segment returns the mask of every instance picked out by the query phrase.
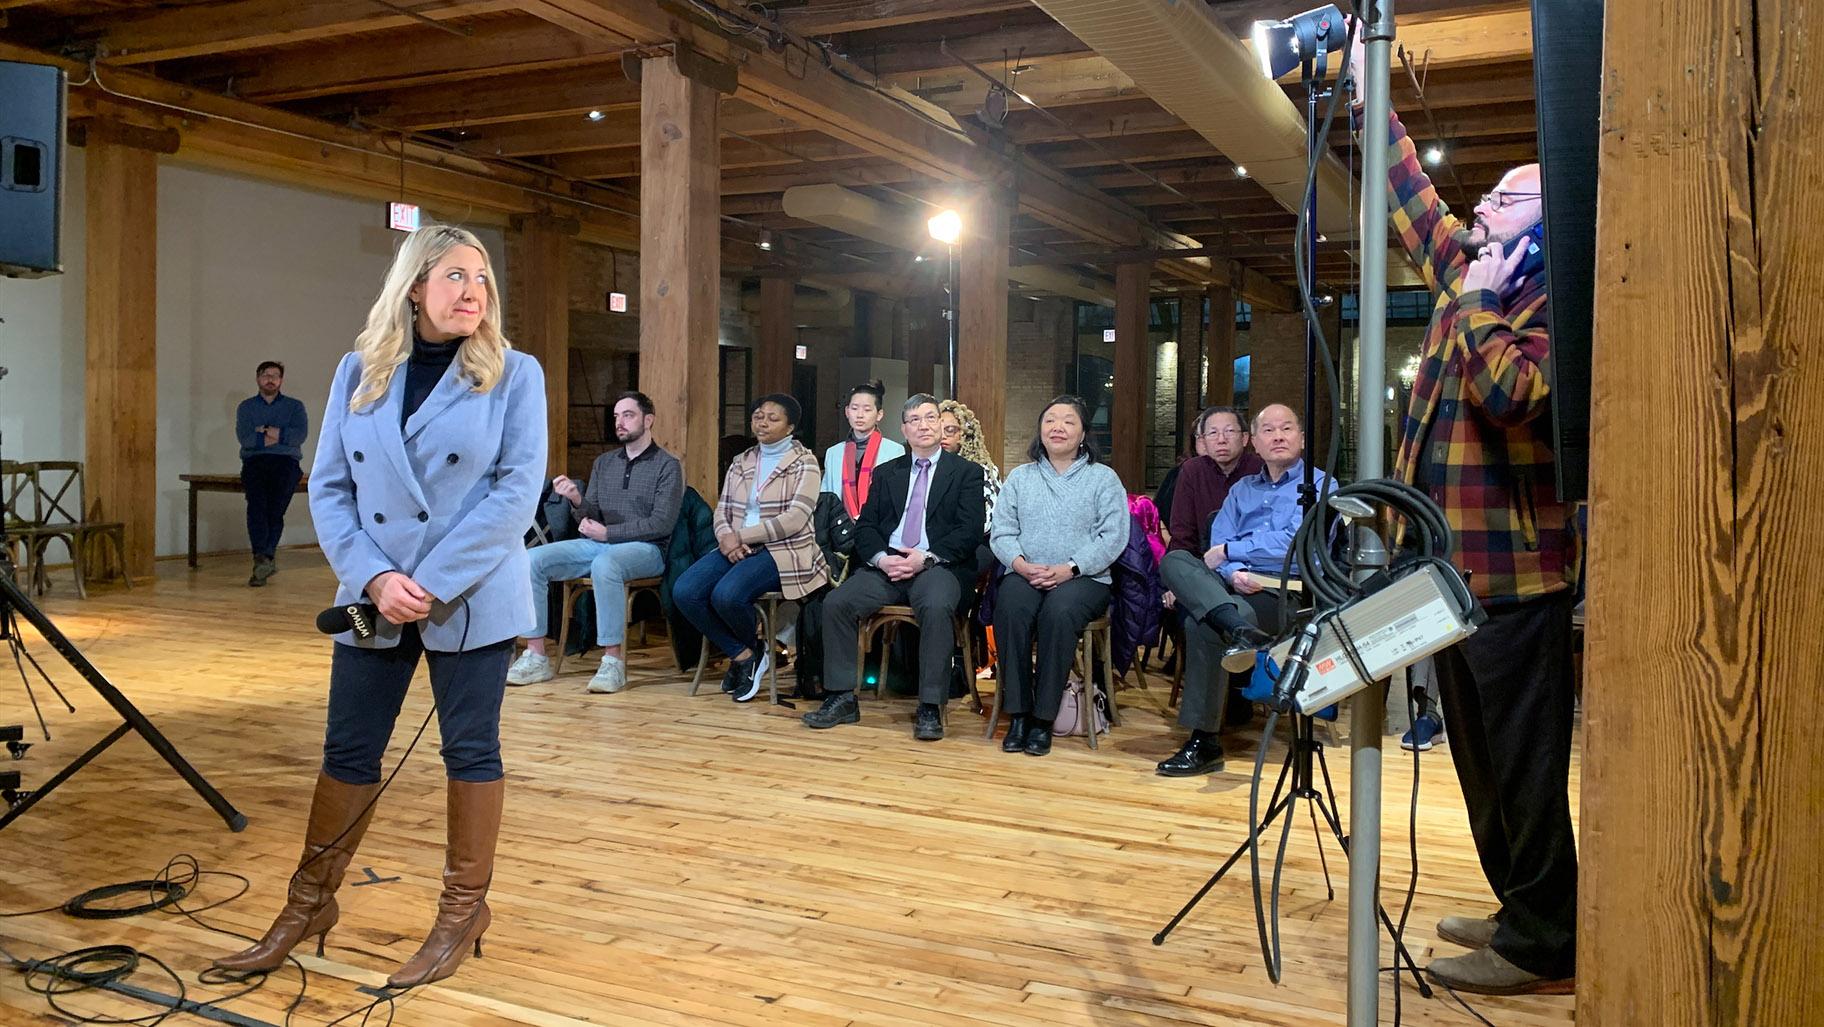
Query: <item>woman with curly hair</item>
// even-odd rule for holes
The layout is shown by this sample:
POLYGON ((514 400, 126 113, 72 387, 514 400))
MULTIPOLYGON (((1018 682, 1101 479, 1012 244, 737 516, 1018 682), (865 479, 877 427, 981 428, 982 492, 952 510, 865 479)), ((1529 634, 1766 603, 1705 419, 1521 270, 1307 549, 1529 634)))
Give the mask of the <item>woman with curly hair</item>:
POLYGON ((985 528, 991 527, 993 507, 1000 491, 1000 476, 996 465, 987 447, 979 420, 969 407, 953 399, 945 399, 940 404, 940 443, 945 452, 958 455, 983 467, 984 471, 984 496, 987 522, 985 528))

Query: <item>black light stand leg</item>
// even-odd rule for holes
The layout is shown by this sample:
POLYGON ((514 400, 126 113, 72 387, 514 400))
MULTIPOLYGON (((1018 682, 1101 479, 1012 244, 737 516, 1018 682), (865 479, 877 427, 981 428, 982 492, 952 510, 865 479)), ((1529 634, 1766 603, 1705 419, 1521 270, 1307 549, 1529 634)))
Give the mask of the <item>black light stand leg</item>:
POLYGON ((1327 900, 1333 901, 1335 897, 1334 887, 1328 870, 1327 859, 1324 851, 1322 830, 1319 826, 1317 816, 1318 803, 1314 799, 1309 809, 1314 835, 1317 841, 1316 847, 1319 857, 1327 892, 1327 900))
POLYGON ((128 733, 132 728, 130 724, 123 722, 104 738, 82 754, 39 787, 30 791, 27 796, 0 816, 0 830, 4 828, 14 820, 21 816, 58 786, 128 733))
MULTIPOLYGON (((1335 898, 1328 872, 1322 833, 1317 820, 1320 812, 1346 859, 1351 849, 1336 809, 1334 791, 1321 744, 1316 742, 1314 720, 1298 713, 1290 746, 1273 791, 1268 811, 1254 834, 1262 835, 1282 813, 1288 818, 1282 832, 1281 853, 1283 857, 1285 832, 1289 832, 1299 799, 1309 800, 1320 861, 1331 901, 1335 898), (1321 774, 1323 790, 1316 788, 1316 776, 1321 774), (1290 789, 1286 789, 1288 775, 1292 778, 1290 789)), ((1152 939, 1154 945, 1163 945, 1165 940, 1250 848, 1250 841, 1244 840, 1214 873, 1152 939)), ((1377 903, 1378 917, 1395 944, 1397 965, 1410 974, 1422 998, 1434 996, 1384 906, 1377 903)), ((1283 858, 1275 863, 1283 866, 1283 858)))
MULTIPOLYGON (((1162 945, 1169 935, 1199 903, 1204 897, 1250 849, 1250 841, 1243 841, 1192 897, 1152 939, 1155 946, 1162 945)), ((1268 811, 1257 830, 1256 835, 1266 830, 1281 813, 1287 812, 1292 802, 1293 796, 1290 792, 1282 796, 1282 790, 1292 766, 1292 754, 1289 750, 1281 769, 1270 800, 1268 811)))
MULTIPOLYGON (((92 749, 52 781, 58 783, 112 743, 126 728, 137 732, 223 820, 231 830, 238 832, 246 827, 246 817, 237 810, 184 759, 170 742, 62 633, 19 589, 9 573, 0 573, 0 602, 19 614, 83 677, 123 720, 123 725, 103 743, 92 749)), ((10 815, 0 825, 11 821, 10 815)))
MULTIPOLYGON (((24 645, 23 640, 19 635, 12 608, 4 602, 0 602, 0 636, 7 644, 45 740, 49 741, 51 736, 24 664, 28 662, 57 698, 65 707, 67 712, 75 713, 74 706, 24 645)), ((10 573, 10 565, 0 559, 0 573, 10 573)))

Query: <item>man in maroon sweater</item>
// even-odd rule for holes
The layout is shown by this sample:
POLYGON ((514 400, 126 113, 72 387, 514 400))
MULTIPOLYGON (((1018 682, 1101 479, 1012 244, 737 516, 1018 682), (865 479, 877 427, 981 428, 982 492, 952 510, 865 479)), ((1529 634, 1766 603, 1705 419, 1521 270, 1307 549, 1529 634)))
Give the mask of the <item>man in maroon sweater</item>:
POLYGON ((1205 409, 1199 415, 1196 427, 1199 455, 1187 458, 1179 474, 1171 510, 1167 512, 1170 536, 1169 550, 1183 549, 1201 558, 1207 549, 1210 524, 1235 482, 1260 471, 1263 465, 1259 457, 1250 450, 1246 420, 1240 412, 1230 407, 1213 406, 1205 409))

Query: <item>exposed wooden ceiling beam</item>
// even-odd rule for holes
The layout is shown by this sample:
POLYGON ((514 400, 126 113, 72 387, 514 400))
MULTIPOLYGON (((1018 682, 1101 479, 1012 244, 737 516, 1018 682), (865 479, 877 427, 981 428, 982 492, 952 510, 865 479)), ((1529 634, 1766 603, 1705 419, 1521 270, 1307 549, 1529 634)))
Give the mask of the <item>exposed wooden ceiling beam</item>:
MULTIPOLYGON (((637 106, 608 112, 598 122, 579 115, 525 121, 479 129, 463 136, 462 147, 469 152, 508 157, 566 153, 640 146, 641 113, 637 106)), ((725 135, 762 136, 796 132, 799 126, 775 114, 730 99, 723 102, 718 125, 725 135)))
MULTIPOLYGON (((832 139, 818 132, 800 131, 762 138, 755 141, 726 138, 721 143, 721 166, 724 172, 749 168, 773 167, 853 159, 864 153, 846 142, 832 139)), ((640 174, 640 156, 637 145, 625 148, 559 155, 551 161, 553 168, 567 177, 583 179, 605 179, 631 177, 640 174)))
MULTIPOLYGON (((180 159, 359 196, 399 198, 402 155, 397 138, 328 124, 314 119, 202 91, 121 67, 101 70, 105 92, 96 82, 70 88, 70 115, 108 115, 154 127, 180 130, 180 159)), ((638 220, 620 196, 595 187, 565 182, 548 175, 479 161, 409 142, 403 150, 406 195, 425 203, 509 214, 549 212, 578 219, 584 238, 610 245, 638 246, 638 220)), ((0 41, 0 59, 60 66, 76 78, 87 74, 86 64, 0 41)))
MULTIPOLYGON (((1021 208, 1090 238, 1117 245, 1186 246, 1196 242, 1150 225, 1138 211, 1075 181, 1054 168, 1033 161, 1012 161, 933 121, 905 103, 855 81, 865 73, 836 61, 827 64, 801 56, 797 62, 758 44, 748 46, 652 0, 524 0, 526 10, 592 38, 629 39, 652 46, 672 42, 739 67, 737 96, 760 108, 774 110, 803 125, 813 125, 835 139, 890 158, 934 177, 1000 189, 1012 188, 1021 208)), ((1161 262, 1167 272, 1201 281, 1247 281, 1236 272, 1215 266, 1203 257, 1161 262)), ((1263 282, 1252 284, 1257 302, 1275 306, 1289 301, 1284 292, 1263 282)))
MULTIPOLYGON (((963 19, 943 24, 946 46, 954 55, 995 69, 1032 68, 1060 59, 1088 56, 1089 50, 1081 41, 1042 12, 1029 5, 1023 10, 985 18, 963 19)), ((900 27, 844 37, 840 49, 857 64, 878 75, 886 76, 938 70, 955 71, 963 66, 932 44, 931 26, 900 27)))
POLYGON ((294 0, 235 0, 229 3, 199 4, 113 12, 77 21, 71 33, 79 38, 95 38, 104 63, 126 65, 197 57, 258 48, 303 43, 421 25, 424 20, 443 22, 513 9, 509 0, 445 1, 413 4, 411 14, 393 12, 370 0, 332 0, 328 2, 299 3, 294 0))
POLYGON ((357 114, 364 123, 404 131, 420 131, 510 123, 538 117, 580 116, 594 109, 609 112, 639 108, 639 84, 626 80, 617 61, 607 60, 566 69, 523 72, 476 80, 469 89, 452 89, 447 83, 362 94, 340 95, 306 104, 302 110, 333 119, 357 114))
POLYGON ((956 19, 1030 7, 1029 0, 825 0, 810 5, 782 10, 778 19, 784 26, 807 37, 956 19))
POLYGON ((373 34, 331 46, 302 48, 207 63, 184 70, 193 81, 233 81, 235 95, 263 102, 280 102, 334 94, 437 83, 463 83, 450 88, 452 101, 479 87, 470 81, 477 76, 599 63, 619 55, 629 44, 601 36, 585 38, 537 21, 514 19, 472 25, 470 37, 454 36, 425 27, 373 34))

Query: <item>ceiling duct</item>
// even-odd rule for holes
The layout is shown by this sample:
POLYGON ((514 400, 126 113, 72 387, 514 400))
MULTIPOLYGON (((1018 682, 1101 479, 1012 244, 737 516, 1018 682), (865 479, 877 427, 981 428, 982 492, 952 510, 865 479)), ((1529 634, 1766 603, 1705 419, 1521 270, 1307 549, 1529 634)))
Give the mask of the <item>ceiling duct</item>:
MULTIPOLYGON (((1288 210, 1296 212, 1302 204, 1307 150, 1305 118, 1277 83, 1264 78, 1253 52, 1218 21, 1206 3, 1187 0, 1034 0, 1035 4, 1127 76, 1153 100, 1176 115, 1254 179, 1288 210)), ((1337 239, 1352 238, 1358 229, 1352 217, 1351 180, 1345 167, 1326 149, 1317 172, 1318 231, 1337 239)), ((1332 73, 1345 56, 1339 54, 1330 62, 1332 73)), ((1348 111, 1338 108, 1337 121, 1346 119, 1348 111)))

